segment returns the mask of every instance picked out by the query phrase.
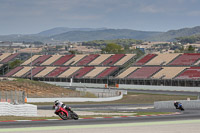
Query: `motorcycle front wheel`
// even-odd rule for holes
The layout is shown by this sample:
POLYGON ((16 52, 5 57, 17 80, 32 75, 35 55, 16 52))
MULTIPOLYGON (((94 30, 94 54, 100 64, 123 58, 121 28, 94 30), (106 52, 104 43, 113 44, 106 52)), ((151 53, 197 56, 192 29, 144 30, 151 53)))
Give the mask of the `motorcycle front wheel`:
POLYGON ((77 114, 73 112, 73 118, 74 120, 78 120, 79 118, 77 114))

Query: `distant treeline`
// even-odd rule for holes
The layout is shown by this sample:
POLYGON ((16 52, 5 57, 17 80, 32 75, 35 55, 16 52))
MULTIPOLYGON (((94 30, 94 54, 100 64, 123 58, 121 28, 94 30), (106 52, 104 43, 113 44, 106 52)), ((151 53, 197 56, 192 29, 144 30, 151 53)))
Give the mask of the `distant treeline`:
POLYGON ((113 40, 98 40, 83 42, 82 45, 87 46, 104 46, 110 43, 114 43, 120 45, 127 45, 136 44, 140 44, 144 41, 141 40, 129 39, 117 39, 113 40))

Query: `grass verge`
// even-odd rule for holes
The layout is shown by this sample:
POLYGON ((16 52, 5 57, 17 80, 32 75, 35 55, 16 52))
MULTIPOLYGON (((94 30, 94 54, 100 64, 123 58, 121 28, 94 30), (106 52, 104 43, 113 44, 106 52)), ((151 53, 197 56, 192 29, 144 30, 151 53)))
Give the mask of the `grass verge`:
MULTIPOLYGON (((60 119, 60 118, 56 116, 54 117, 30 117, 14 116, 1 116, 0 119, 0 121, 4 121, 17 120, 36 120, 51 119, 60 119)), ((166 114, 171 114, 171 112, 140 112, 134 113, 136 112, 131 112, 130 115, 124 115, 126 116, 130 116, 145 115, 151 115, 166 114), (134 115, 131 115, 132 114, 134 115)), ((124 116, 122 115, 112 115, 112 112, 111 114, 105 115, 87 115, 81 116, 81 115, 78 117, 83 118, 98 117, 109 117, 120 116, 124 116)))
MULTIPOLYGON (((173 101, 182 100, 186 100, 187 98, 191 98, 189 99, 193 100, 197 99, 197 96, 191 96, 175 95, 158 94, 150 94, 140 93, 136 93, 128 92, 128 94, 123 96, 123 98, 119 100, 106 102, 68 102, 67 105, 72 104, 152 104, 156 101, 167 101, 171 100, 173 101)), ((55 103, 33 103, 31 104, 40 105, 52 105, 55 103)))

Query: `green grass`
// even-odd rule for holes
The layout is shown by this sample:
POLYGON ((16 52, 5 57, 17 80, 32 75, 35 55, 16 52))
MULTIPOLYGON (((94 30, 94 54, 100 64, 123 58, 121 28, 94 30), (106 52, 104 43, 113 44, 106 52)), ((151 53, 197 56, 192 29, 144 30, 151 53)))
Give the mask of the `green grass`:
MULTIPOLYGON (((122 99, 114 101, 104 102, 69 102, 66 104, 70 105, 68 104, 152 104, 156 101, 168 101, 173 100, 171 101, 180 100, 185 100, 189 97, 192 100, 196 100, 197 98, 197 96, 190 96, 174 95, 158 94, 152 94, 140 93, 136 93, 128 92, 128 95, 124 95, 122 99)), ((32 104, 39 105, 53 105, 53 103, 34 103, 32 104)))

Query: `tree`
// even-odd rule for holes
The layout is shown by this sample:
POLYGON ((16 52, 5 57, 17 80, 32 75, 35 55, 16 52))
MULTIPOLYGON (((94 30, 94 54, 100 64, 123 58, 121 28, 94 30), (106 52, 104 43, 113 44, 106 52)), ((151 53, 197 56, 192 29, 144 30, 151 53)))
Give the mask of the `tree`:
POLYGON ((22 61, 17 59, 17 60, 14 61, 9 63, 9 68, 12 69, 18 66, 22 63, 22 61))
POLYGON ((191 45, 189 45, 188 50, 189 53, 194 53, 195 52, 195 48, 191 45))
POLYGON ((107 44, 105 48, 102 48, 102 53, 104 53, 109 54, 107 53, 112 54, 117 54, 124 53, 124 50, 122 46, 120 45, 118 45, 114 43, 111 43, 107 44))

